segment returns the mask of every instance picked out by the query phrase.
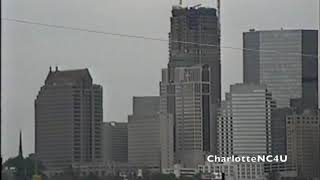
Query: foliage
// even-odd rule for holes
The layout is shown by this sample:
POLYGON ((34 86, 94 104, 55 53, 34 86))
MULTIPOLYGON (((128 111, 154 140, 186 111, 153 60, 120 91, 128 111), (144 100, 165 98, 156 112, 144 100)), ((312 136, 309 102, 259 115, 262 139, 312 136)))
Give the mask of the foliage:
POLYGON ((10 158, 3 164, 4 169, 5 168, 14 168, 15 170, 14 176, 17 177, 14 179, 21 179, 21 177, 26 177, 27 179, 31 179, 31 177, 35 174, 36 170, 35 168, 37 167, 38 173, 43 175, 42 171, 45 169, 41 162, 35 160, 30 157, 24 158, 21 156, 16 156, 18 157, 10 158))

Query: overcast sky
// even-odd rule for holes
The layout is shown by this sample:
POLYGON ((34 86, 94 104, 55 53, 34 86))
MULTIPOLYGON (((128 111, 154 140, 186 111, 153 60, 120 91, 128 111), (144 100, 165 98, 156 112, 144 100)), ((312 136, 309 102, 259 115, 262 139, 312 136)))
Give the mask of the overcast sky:
MULTIPOLYGON (((3 64, 2 115, 2 152, 5 159, 18 154, 18 133, 20 128, 23 132, 23 146, 25 155, 34 152, 34 100, 47 75, 50 66, 58 65, 61 70, 75 68, 89 68, 95 83, 103 85, 104 91, 104 121, 127 121, 127 115, 132 112, 132 96, 158 95, 161 69, 166 67, 168 60, 168 43, 164 42, 125 38, 76 31, 56 29, 34 25, 20 24, 14 22, 2 21, 2 60, 3 64)), ((179 0, 22 0, 2 0, 2 17, 19 19, 61 25, 92 29, 110 32, 138 35, 160 38, 168 38, 171 12, 172 5, 177 4, 179 0)), ((252 27, 258 30, 277 29, 319 29, 319 0, 222 0, 222 46, 242 47, 242 32, 247 31, 252 27)), ((228 91, 230 84, 242 81, 242 52, 237 50, 222 49, 222 93, 228 91)), ((209 6, 215 6, 215 0, 187 0, 185 4, 193 5, 200 3, 209 6)))

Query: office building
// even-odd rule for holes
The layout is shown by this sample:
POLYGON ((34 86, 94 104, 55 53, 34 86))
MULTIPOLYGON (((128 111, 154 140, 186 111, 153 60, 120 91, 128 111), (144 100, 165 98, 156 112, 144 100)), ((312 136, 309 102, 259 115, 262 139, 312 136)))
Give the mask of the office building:
POLYGON ((149 96, 145 97, 133 97, 133 114, 128 117, 128 160, 130 165, 142 169, 147 169, 151 171, 155 171, 159 172, 160 170, 161 149, 160 146, 160 100, 159 96, 149 96))
POLYGON ((286 117, 293 114, 294 110, 291 108, 275 108, 277 109, 273 109, 272 114, 271 127, 272 147, 272 154, 275 155, 285 155, 287 154, 287 150, 286 125, 286 117))
MULTIPOLYGON (((220 34, 219 19, 217 15, 217 10, 213 8, 208 8, 199 6, 193 7, 188 7, 174 6, 172 10, 172 16, 170 20, 171 24, 171 27, 169 35, 169 53, 168 74, 166 82, 175 82, 175 79, 180 79, 175 77, 175 69, 179 67, 189 67, 197 65, 208 65, 211 72, 209 79, 210 83, 210 103, 214 107, 207 116, 214 118, 216 117, 217 109, 220 103, 221 95, 221 75, 220 52, 220 34), (199 45, 202 44, 210 44, 210 46, 206 45, 199 45), (184 42, 192 42, 190 43, 182 43, 184 42)), ((213 124, 209 124, 208 120, 205 127, 203 126, 208 134, 211 133, 212 136, 206 136, 203 149, 208 152, 215 152, 216 148, 216 121, 212 121, 213 124)), ((168 113, 173 114, 174 120, 174 124, 176 124, 176 120, 174 98, 172 95, 168 101, 168 113)), ((168 84, 170 91, 174 90, 170 84, 168 84)))
POLYGON ((174 139, 174 163, 180 164, 185 167, 195 168, 198 164, 202 164, 205 160, 204 158, 205 154, 210 152, 210 141, 213 136, 211 131, 213 118, 210 113, 212 107, 210 103, 211 92, 210 85, 210 68, 206 65, 202 66, 197 64, 196 66, 186 67, 179 67, 175 68, 175 77, 174 82, 168 82, 166 78, 168 74, 168 69, 163 69, 163 78, 160 84, 160 94, 163 106, 161 106, 161 113, 172 115, 174 114, 168 112, 168 105, 174 104, 174 111, 175 109, 174 117, 175 121, 174 130, 175 134, 174 139), (172 100, 169 104, 166 102, 172 100))
POLYGON ((287 142, 288 164, 295 166, 299 177, 312 178, 319 178, 319 169, 320 165, 319 152, 319 138, 320 140, 319 131, 319 115, 314 113, 305 111, 304 113, 300 115, 294 114, 287 117, 287 142))
POLYGON ((104 122, 103 125, 103 149, 104 161, 107 162, 121 162, 123 163, 128 162, 128 123, 124 122, 104 122))
POLYGON ((243 52, 244 65, 243 74, 245 83, 251 83, 266 84, 268 89, 272 92, 273 97, 277 104, 278 109, 279 108, 289 107, 291 99, 301 100, 302 108, 318 109, 318 30, 285 30, 258 31, 252 30, 243 34, 243 45, 245 50, 243 52))
POLYGON ((59 71, 58 68, 54 71, 50 70, 46 78, 45 83, 41 88, 35 100, 35 152, 37 157, 44 165, 48 171, 60 171, 74 163, 79 162, 90 162, 102 160, 102 150, 101 133, 103 109, 102 108, 102 87, 93 83, 93 81, 88 69, 70 70, 59 71))
POLYGON ((271 113, 275 106, 271 93, 264 85, 246 84, 236 84, 230 86, 230 93, 226 93, 226 100, 222 102, 218 118, 218 155, 223 156, 228 156, 233 155, 237 156, 246 155, 262 155, 271 154, 271 145, 272 147, 271 138, 271 113))
POLYGON ((171 25, 171 29, 169 35, 170 42, 169 47, 169 52, 168 75, 169 81, 174 81, 174 69, 177 67, 188 67, 200 64, 208 64, 212 72, 210 79, 212 90, 212 103, 219 104, 221 96, 221 76, 220 53, 220 39, 219 20, 216 9, 203 7, 186 7, 174 6, 172 10, 171 25), (209 44, 212 46, 204 45, 198 45, 201 44, 209 44), (193 42, 191 43, 180 43, 182 42, 193 42))

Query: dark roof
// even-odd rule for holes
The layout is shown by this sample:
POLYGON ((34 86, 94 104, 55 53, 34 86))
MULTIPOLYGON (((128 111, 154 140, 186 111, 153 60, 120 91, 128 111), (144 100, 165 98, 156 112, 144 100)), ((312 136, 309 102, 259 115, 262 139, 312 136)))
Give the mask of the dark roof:
POLYGON ((203 7, 195 8, 189 7, 191 8, 185 7, 187 8, 174 8, 172 9, 172 13, 173 17, 178 16, 187 16, 192 17, 209 16, 217 16, 217 10, 214 8, 203 7))
POLYGON ((46 84, 56 82, 74 82, 80 80, 87 80, 92 81, 92 79, 88 69, 87 68, 85 69, 67 70, 62 71, 58 70, 54 71, 49 71, 49 73, 47 77, 45 82, 46 84))

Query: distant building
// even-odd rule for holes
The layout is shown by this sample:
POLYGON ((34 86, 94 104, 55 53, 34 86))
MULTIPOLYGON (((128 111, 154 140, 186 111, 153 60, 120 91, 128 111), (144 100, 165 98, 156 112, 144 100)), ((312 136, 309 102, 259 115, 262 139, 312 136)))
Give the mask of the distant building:
POLYGON ((218 156, 243 155, 262 155, 271 154, 272 143, 271 142, 271 113, 275 106, 271 92, 267 90, 266 86, 262 85, 248 84, 236 84, 230 86, 230 93, 226 93, 226 100, 222 102, 218 118, 218 156))
MULTIPOLYGON (((161 169, 172 168, 174 165, 174 125, 173 118, 172 114, 168 114, 165 112, 161 112, 160 115, 160 135, 161 155, 161 169)), ((160 99, 160 109, 162 109, 164 103, 166 107, 166 96, 161 96, 160 99)))
POLYGON ((163 78, 160 84, 161 108, 161 113, 170 117, 174 117, 173 127, 174 137, 174 142, 170 142, 168 146, 174 148, 174 163, 183 165, 181 167, 192 168, 196 168, 198 164, 203 164, 205 155, 210 152, 210 148, 212 137, 216 136, 213 133, 214 125, 214 116, 211 114, 213 106, 210 99, 211 96, 210 79, 211 68, 207 65, 197 65, 189 67, 176 67, 174 72, 175 77, 173 82, 169 82, 166 77, 168 76, 168 69, 163 70, 162 75, 163 78), (172 105, 174 105, 174 112, 171 112, 172 105))
POLYGON ((48 75, 35 100, 35 152, 37 157, 49 171, 60 171, 67 167, 72 165, 72 163, 102 161, 102 148, 101 133, 103 109, 102 108, 102 86, 91 83, 93 81, 88 69, 70 70, 60 71, 57 67, 54 72, 50 69, 48 75))
POLYGON ((111 161, 112 162, 120 162, 125 163, 123 162, 128 162, 128 123, 122 122, 104 122, 103 125, 103 149, 104 161, 107 162, 111 161))
POLYGON ((179 164, 175 164, 172 168, 163 169, 163 174, 171 174, 175 175, 176 178, 187 177, 191 178, 195 176, 198 172, 196 168, 187 168, 183 167, 179 164))
POLYGON ((223 172, 224 174, 225 180, 260 180, 271 179, 292 178, 296 177, 295 171, 287 171, 287 168, 284 168, 283 169, 277 171, 279 172, 275 178, 270 177, 270 176, 269 172, 275 169, 279 168, 279 167, 262 163, 254 162, 256 163, 247 163, 241 162, 237 163, 233 162, 229 162, 225 163, 207 163, 198 166, 198 172, 199 172, 206 175, 217 175, 221 177, 223 172))
POLYGON ((287 117, 287 142, 288 164, 295 166, 298 173, 298 176, 302 177, 311 178, 315 178, 315 177, 319 178, 320 157, 319 150, 320 142, 319 130, 320 128, 319 115, 308 112, 303 113, 305 114, 299 115, 294 114, 287 117))
POLYGON ((95 175, 99 177, 103 177, 111 175, 113 176, 117 176, 123 173, 128 175, 134 173, 132 172, 136 172, 134 168, 128 165, 128 163, 114 162, 92 162, 88 163, 73 163, 72 166, 73 170, 76 175, 81 177, 86 176, 95 175))
POLYGON ((277 104, 278 108, 290 107, 290 99, 300 99, 302 107, 305 108, 318 109, 318 30, 282 30, 260 31, 251 30, 250 32, 245 32, 243 35, 243 44, 244 48, 243 55, 244 66, 243 64, 244 82, 249 83, 265 84, 272 93, 273 97, 277 104))
POLYGON ((133 97, 133 114, 128 117, 128 157, 129 165, 142 169, 147 169, 153 171, 160 171, 161 148, 160 147, 160 115, 159 111, 160 101, 159 96, 149 96, 145 97, 133 97))
POLYGON ((273 109, 272 113, 271 128, 272 149, 272 154, 275 155, 286 155, 287 153, 287 146, 286 129, 286 125, 287 125, 286 121, 286 117, 293 114, 294 110, 290 108, 276 108, 278 109, 273 109))

